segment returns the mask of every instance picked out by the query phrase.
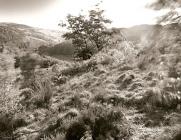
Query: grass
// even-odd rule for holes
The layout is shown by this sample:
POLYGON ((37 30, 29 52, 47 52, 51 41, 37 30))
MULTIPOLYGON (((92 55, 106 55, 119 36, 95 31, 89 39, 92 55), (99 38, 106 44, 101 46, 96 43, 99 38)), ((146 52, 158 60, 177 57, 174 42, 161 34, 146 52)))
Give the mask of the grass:
MULTIPOLYGON (((137 51, 134 51, 134 46, 128 42, 123 41, 99 52, 90 59, 82 62, 60 61, 53 63, 55 59, 47 57, 41 57, 36 59, 36 54, 30 57, 36 60, 36 65, 43 64, 33 68, 33 79, 30 75, 30 83, 26 88, 21 90, 22 94, 21 101, 17 103, 22 106, 17 108, 14 96, 8 97, 9 92, 5 91, 2 95, 0 104, 4 113, 0 116, 2 121, 0 121, 2 128, 10 131, 3 134, 10 137, 13 132, 17 132, 22 133, 22 137, 29 139, 56 140, 80 140, 95 139, 93 140, 119 139, 132 140, 130 139, 141 140, 147 139, 150 140, 172 140, 177 134, 180 135, 180 127, 181 121, 180 116, 181 82, 179 78, 180 63, 179 55, 173 60, 174 54, 167 55, 169 49, 169 45, 163 50, 163 45, 160 45, 161 49, 159 49, 159 43, 150 50, 145 51, 136 58, 137 51), (153 60, 153 55, 156 50, 155 58, 153 60), (29 136, 22 132, 29 132, 29 136), (13 114, 8 117, 7 114, 13 114), (170 66, 174 66, 173 70, 170 66), (12 124, 15 129, 12 129, 12 124)), ((12 92, 20 92, 13 89, 12 92)), ((26 70, 26 61, 24 64, 26 70)), ((178 46, 175 47, 179 50, 178 46)))
POLYGON ((53 94, 53 90, 51 84, 51 82, 46 79, 36 78, 32 84, 31 88, 27 88, 22 90, 21 96, 23 96, 23 99, 21 100, 21 104, 26 106, 28 108, 32 106, 30 105, 33 105, 38 108, 41 107, 48 107, 48 106, 50 102, 50 100, 53 94))
POLYGON ((15 129, 22 126, 26 124, 24 120, 20 118, 15 118, 16 115, 23 109, 21 105, 19 103, 19 98, 18 93, 19 95, 18 89, 14 86, 12 85, 15 83, 10 83, 9 81, 11 78, 6 75, 4 76, 0 76, 1 81, 0 84, 0 121, 0 139, 4 139, 7 137, 9 139, 13 138, 13 133, 15 129))
MULTIPOLYGON (((95 57, 90 60, 79 63, 73 63, 75 64, 61 62, 61 65, 57 64, 53 66, 53 70, 52 75, 56 78, 60 79, 60 83, 49 83, 49 85, 53 84, 57 89, 52 89, 42 82, 43 78, 40 78, 37 82, 31 97, 32 101, 38 108, 41 107, 48 106, 55 114, 53 115, 55 120, 53 124, 51 122, 51 117, 46 117, 42 124, 43 124, 39 138, 51 140, 58 139, 67 140, 76 139, 78 140, 82 138, 91 137, 96 140, 113 139, 131 139, 131 137, 136 137, 140 131, 143 136, 139 138, 142 139, 147 136, 142 132, 144 128, 147 130, 149 129, 154 130, 152 127, 160 126, 159 131, 164 128, 161 127, 162 122, 161 120, 166 114, 159 112, 155 112, 156 116, 150 115, 148 113, 153 113, 161 107, 163 109, 172 109, 172 103, 175 103, 175 94, 168 92, 166 86, 169 81, 170 80, 162 79, 167 83, 163 84, 159 78, 160 75, 143 71, 141 73, 126 63, 121 63, 116 67, 110 63, 102 63, 103 59, 99 59, 95 57), (139 111, 145 112, 145 115, 141 114, 143 117, 143 128, 140 128, 140 122, 136 125, 124 117, 125 110, 131 110, 131 108, 135 108, 139 111), (49 96, 49 91, 53 91, 57 93, 49 96), (134 97, 140 96, 141 94, 142 98, 134 100, 134 97), (149 87, 149 83, 155 81, 155 84, 149 87), (61 83, 61 78, 67 79, 61 83), (44 100, 46 95, 49 100, 44 100), (119 108, 120 106, 127 109, 119 108), (134 128, 133 132, 129 131, 134 128), (61 134, 60 138, 57 134, 61 134), (156 122, 160 125, 155 125, 156 122), (138 131, 134 130, 138 128, 138 131)), ((179 90, 179 86, 177 87, 173 90, 179 90)), ((134 119, 133 116, 130 117, 134 119)))
POLYGON ((50 102, 50 100, 53 94, 53 92, 52 94, 53 90, 51 86, 51 82, 50 81, 46 79, 42 80, 43 79, 37 79, 34 84, 35 92, 36 96, 35 94, 33 98, 32 96, 32 102, 33 102, 38 106, 45 106, 43 105, 44 103, 46 107, 50 102))

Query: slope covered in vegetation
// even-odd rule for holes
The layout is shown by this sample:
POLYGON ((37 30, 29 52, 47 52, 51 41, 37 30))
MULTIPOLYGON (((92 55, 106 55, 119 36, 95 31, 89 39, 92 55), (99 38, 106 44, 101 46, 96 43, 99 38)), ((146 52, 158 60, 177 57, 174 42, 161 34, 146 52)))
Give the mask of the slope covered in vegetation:
POLYGON ((123 38, 122 34, 117 31, 113 36, 112 45, 100 51, 88 60, 81 62, 77 62, 58 60, 53 59, 54 63, 42 68, 42 57, 37 54, 24 56, 20 63, 21 75, 13 84, 17 82, 19 87, 10 87, 11 90, 5 91, 6 99, 1 106, 7 107, 1 109, 0 120, 0 136, 2 140, 8 139, 33 140, 40 140, 38 139, 48 140, 120 140, 179 140, 181 129, 181 78, 180 80, 181 64, 180 33, 181 27, 177 24, 178 25, 152 26, 154 30, 144 31, 140 39, 136 39, 136 43, 129 39, 128 34, 122 33, 127 39, 123 38), (31 67, 30 71, 25 71, 31 67), (10 95, 15 96, 7 96, 7 92, 10 95))
POLYGON ((24 53, 30 52, 31 53, 38 49, 41 45, 45 45, 49 46, 57 44, 62 41, 61 37, 61 33, 58 31, 42 29, 37 28, 19 24, 11 23, 0 23, 0 52, 8 55, 13 58, 15 55, 20 56, 24 53))

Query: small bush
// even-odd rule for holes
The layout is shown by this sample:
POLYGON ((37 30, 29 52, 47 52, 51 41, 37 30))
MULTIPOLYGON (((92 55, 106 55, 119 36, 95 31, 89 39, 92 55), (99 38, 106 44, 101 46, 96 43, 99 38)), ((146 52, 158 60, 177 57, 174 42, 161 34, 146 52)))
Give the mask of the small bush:
POLYGON ((55 60, 51 59, 43 59, 42 61, 41 59, 40 66, 42 68, 50 68, 48 67, 55 65, 53 64, 57 64, 57 62, 55 60))
POLYGON ((1 113, 0 116, 0 139, 5 140, 5 139, 9 139, 9 140, 14 138, 13 132, 19 127, 26 126, 27 124, 23 118, 14 118, 12 114, 1 113))
POLYGON ((37 62, 36 58, 33 58, 33 56, 29 54, 27 54, 21 57, 20 58, 20 66, 21 74, 23 77, 23 79, 21 87, 23 90, 23 88, 27 88, 31 86, 31 84, 34 80, 35 76, 35 67, 37 66, 37 62))
POLYGON ((78 74, 87 72, 95 69, 97 64, 97 62, 92 60, 93 61, 88 61, 82 64, 78 63, 77 63, 74 65, 66 69, 62 70, 61 74, 67 76, 74 76, 78 74))
POLYGON ((37 52, 38 50, 38 54, 42 55, 45 54, 48 49, 48 46, 42 45, 38 48, 37 52))
POLYGON ((86 126, 82 123, 84 122, 76 122, 72 124, 69 128, 66 133, 66 140, 79 140, 83 137, 85 132, 86 132, 86 126))
POLYGON ((181 132, 177 134, 173 139, 174 140, 181 140, 181 132))
POLYGON ((78 58, 76 60, 80 59, 81 60, 85 60, 90 59, 93 54, 93 50, 92 52, 91 48, 86 48, 82 49, 78 51, 77 52, 75 56, 75 58, 78 58))
POLYGON ((168 76, 174 78, 176 78, 181 77, 181 63, 177 63, 179 64, 173 64, 173 65, 169 67, 168 76))
POLYGON ((88 132, 91 138, 92 136, 92 139, 97 140, 114 139, 122 139, 129 138, 130 134, 128 134, 128 131, 127 131, 129 127, 124 117, 124 116, 120 110, 121 109, 112 109, 106 108, 102 106, 97 105, 93 105, 87 110, 82 112, 82 114, 78 121, 73 122, 69 127, 66 134, 66 140, 79 140, 79 139, 84 137, 88 132))
POLYGON ((63 76, 54 76, 53 78, 52 76, 52 81, 58 85, 63 84, 65 84, 67 80, 67 77, 63 76))
POLYGON ((82 108, 83 104, 83 101, 82 103, 81 99, 79 95, 73 95, 69 100, 66 104, 65 102, 65 105, 70 107, 70 106, 74 108, 80 108, 78 109, 82 108))
POLYGON ((15 58, 14 56, 15 61, 14 66, 15 68, 19 68, 20 66, 20 59, 17 55, 15 58))
POLYGON ((2 53, 4 49, 4 45, 2 43, 0 46, 0 53, 2 53))
POLYGON ((0 139, 4 139, 3 138, 8 136, 9 137, 13 135, 13 128, 11 123, 10 123, 12 119, 12 115, 6 114, 1 114, 0 117, 0 137, 1 135, 0 139))

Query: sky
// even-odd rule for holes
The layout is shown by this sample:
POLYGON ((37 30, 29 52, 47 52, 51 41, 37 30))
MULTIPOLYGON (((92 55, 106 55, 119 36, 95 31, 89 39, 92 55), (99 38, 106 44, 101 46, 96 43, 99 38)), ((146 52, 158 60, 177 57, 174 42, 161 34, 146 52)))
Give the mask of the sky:
MULTIPOLYGON (((10 22, 24 24, 36 27, 44 28, 49 29, 59 29, 58 24, 60 21, 64 20, 67 14, 78 15, 81 10, 87 11, 93 8, 95 4, 97 4, 98 0, 0 0, 0 22, 10 22)), ((104 15, 108 18, 112 20, 111 26, 116 27, 130 27, 135 25, 144 24, 154 24, 156 21, 156 17, 161 15, 165 12, 164 10, 160 11, 155 11, 145 7, 154 0, 101 0, 104 2, 100 5, 105 11, 104 15)))

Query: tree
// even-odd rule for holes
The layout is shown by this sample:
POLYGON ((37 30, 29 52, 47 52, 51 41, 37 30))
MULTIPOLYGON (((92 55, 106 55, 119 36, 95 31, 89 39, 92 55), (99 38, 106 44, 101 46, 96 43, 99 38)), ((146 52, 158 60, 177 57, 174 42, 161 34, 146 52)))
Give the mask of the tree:
POLYGON ((177 13, 177 11, 173 9, 174 10, 170 10, 169 12, 162 16, 157 19, 159 20, 157 20, 159 24, 162 23, 167 23, 165 24, 172 23, 181 23, 181 13, 180 15, 178 11, 177 13))
POLYGON ((164 8, 172 8, 173 9, 181 7, 181 1, 179 0, 156 0, 155 2, 150 5, 150 7, 155 9, 156 10, 160 10, 164 8))
POLYGON ((97 7, 99 6, 98 4, 94 10, 90 10, 88 16, 81 14, 77 16, 74 16, 69 14, 66 19, 66 23, 63 23, 59 24, 60 26, 68 28, 66 29, 69 31, 62 35, 67 40, 72 40, 72 43, 75 48, 75 57, 84 60, 89 59, 95 52, 99 51, 103 48, 109 44, 109 40, 110 36, 107 31, 106 24, 110 24, 112 22, 108 19, 107 19, 103 16, 104 10, 102 10, 99 8, 97 7))
POLYGON ((150 5, 150 7, 154 9, 154 10, 169 9, 169 11, 164 15, 158 18, 158 22, 159 24, 162 23, 167 23, 165 24, 172 23, 181 23, 181 12, 180 14, 177 10, 177 8, 180 8, 181 6, 181 0, 156 0, 155 2, 150 5))

